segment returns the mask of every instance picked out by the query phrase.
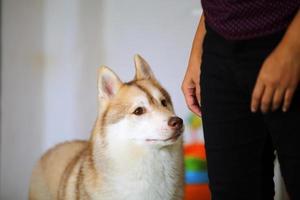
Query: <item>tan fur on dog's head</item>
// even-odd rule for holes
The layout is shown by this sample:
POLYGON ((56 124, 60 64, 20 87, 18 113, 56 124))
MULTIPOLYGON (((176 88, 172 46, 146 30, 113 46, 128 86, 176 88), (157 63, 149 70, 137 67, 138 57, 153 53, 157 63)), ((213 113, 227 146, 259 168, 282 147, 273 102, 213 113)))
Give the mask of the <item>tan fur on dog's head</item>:
POLYGON ((124 84, 113 71, 107 67, 101 67, 99 70, 98 80, 99 114, 99 119, 101 119, 102 134, 110 133, 109 134, 108 138, 112 137, 116 140, 127 140, 127 142, 153 144, 168 145, 174 143, 183 131, 182 120, 175 116, 171 98, 167 92, 159 83, 155 77, 148 63, 140 56, 137 55, 134 57, 136 72, 134 80, 133 80, 124 84), (170 118, 177 118, 177 122, 182 124, 175 128, 170 125, 170 118))

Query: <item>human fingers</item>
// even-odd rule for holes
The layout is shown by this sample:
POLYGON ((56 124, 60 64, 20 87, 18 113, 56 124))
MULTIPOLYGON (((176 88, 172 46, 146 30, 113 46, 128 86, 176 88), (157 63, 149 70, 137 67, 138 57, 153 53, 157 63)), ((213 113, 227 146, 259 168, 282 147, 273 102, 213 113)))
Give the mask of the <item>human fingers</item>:
POLYGON ((183 87, 183 91, 186 103, 189 109, 194 113, 200 116, 201 114, 200 108, 196 95, 196 89, 194 88, 187 88, 183 87))
POLYGON ((271 104, 274 94, 275 89, 273 87, 267 86, 264 91, 262 97, 260 104, 260 108, 263 113, 267 113, 270 109, 271 104))
POLYGON ((278 109, 282 104, 284 98, 285 90, 284 88, 279 88, 281 87, 277 88, 275 92, 274 93, 273 99, 272 102, 272 111, 274 111, 278 109))
POLYGON ((255 85, 254 89, 252 93, 251 106, 251 111, 253 112, 257 112, 258 108, 260 104, 263 93, 265 87, 264 86, 260 80, 258 80, 255 85))
POLYGON ((200 84, 200 80, 198 77, 195 84, 196 94, 196 96, 198 104, 201 106, 201 93, 200 84))
POLYGON ((283 106, 282 108, 283 112, 287 112, 287 111, 289 108, 291 104, 294 93, 296 89, 294 88, 288 88, 285 93, 284 97, 284 101, 283 106))

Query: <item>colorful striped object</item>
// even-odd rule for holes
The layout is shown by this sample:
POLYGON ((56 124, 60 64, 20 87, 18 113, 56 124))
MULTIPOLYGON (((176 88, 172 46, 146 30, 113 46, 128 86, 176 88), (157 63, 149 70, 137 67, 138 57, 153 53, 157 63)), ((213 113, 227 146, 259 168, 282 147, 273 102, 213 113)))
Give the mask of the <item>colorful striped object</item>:
POLYGON ((193 143, 191 144, 186 144, 185 146, 184 153, 185 175, 186 188, 185 189, 185 200, 199 200, 197 199, 206 200, 210 200, 210 194, 208 186, 208 181, 207 168, 205 152, 204 144, 202 143, 193 143))

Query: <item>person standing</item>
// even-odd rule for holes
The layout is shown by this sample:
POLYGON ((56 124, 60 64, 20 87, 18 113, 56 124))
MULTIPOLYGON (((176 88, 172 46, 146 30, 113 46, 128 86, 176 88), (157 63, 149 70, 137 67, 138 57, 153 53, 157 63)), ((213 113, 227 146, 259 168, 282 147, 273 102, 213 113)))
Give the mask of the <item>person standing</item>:
POLYGON ((281 171, 290 200, 300 200, 300 151, 298 147, 300 140, 300 12, 300 0, 202 0, 203 13, 200 19, 193 42, 188 65, 182 85, 182 89, 187 105, 192 112, 202 116, 208 166, 209 184, 213 200, 268 200, 274 198, 274 185, 273 178, 275 151, 278 157, 281 171))

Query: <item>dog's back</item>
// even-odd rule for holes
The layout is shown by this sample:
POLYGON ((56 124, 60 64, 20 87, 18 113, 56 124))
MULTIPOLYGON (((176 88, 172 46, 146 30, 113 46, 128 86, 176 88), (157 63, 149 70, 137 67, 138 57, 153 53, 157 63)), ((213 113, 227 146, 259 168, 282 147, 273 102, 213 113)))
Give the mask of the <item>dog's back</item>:
POLYGON ((30 200, 50 200, 57 199, 63 175, 66 174, 66 170, 76 164, 76 158, 81 156, 83 151, 86 149, 88 143, 84 141, 75 141, 71 142, 68 142, 60 144, 51 149, 46 152, 36 165, 34 169, 30 186, 29 197, 30 200))

